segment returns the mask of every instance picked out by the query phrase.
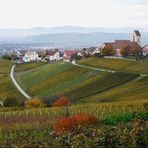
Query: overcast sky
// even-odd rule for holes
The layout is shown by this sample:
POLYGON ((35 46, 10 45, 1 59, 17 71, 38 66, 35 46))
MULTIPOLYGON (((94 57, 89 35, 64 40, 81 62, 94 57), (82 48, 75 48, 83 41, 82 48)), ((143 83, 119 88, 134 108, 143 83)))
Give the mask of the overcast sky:
POLYGON ((112 28, 119 27, 133 27, 148 28, 148 0, 0 0, 0 28, 20 28, 43 27, 50 27, 68 25, 78 26, 91 27, 109 27, 107 28, 114 27, 112 28))

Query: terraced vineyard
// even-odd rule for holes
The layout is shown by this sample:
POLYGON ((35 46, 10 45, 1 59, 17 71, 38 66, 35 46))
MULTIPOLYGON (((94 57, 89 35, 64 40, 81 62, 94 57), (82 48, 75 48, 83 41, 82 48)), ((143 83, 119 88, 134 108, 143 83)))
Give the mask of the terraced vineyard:
MULTIPOLYGON (((142 75, 139 79, 135 80, 111 89, 104 92, 102 92, 93 96, 89 96, 81 101, 82 102, 97 102, 116 101, 133 100, 137 100, 148 99, 148 76, 143 77, 142 75)), ((102 59, 90 58, 85 60, 80 61, 81 64, 89 65, 89 66, 101 68, 116 69, 117 71, 124 72, 136 73, 148 75, 148 61, 143 62, 139 61, 138 62, 134 61, 125 60, 111 59, 102 59)))
POLYGON ((135 79, 138 75, 136 74, 118 73, 112 74, 104 72, 97 71, 78 67, 71 64, 57 63, 55 64, 49 64, 45 65, 35 68, 32 70, 24 72, 20 71, 16 67, 16 78, 19 83, 26 92, 28 92, 32 96, 40 96, 40 97, 44 96, 63 95, 74 101, 79 102, 79 100, 99 93, 105 91, 109 89, 127 82, 131 80, 131 79, 135 79))

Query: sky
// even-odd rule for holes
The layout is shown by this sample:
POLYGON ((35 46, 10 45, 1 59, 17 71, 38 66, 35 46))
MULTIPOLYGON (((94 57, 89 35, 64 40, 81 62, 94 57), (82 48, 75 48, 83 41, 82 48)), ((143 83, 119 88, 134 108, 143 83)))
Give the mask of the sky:
POLYGON ((46 27, 50 27, 70 25, 74 26, 93 27, 117 28, 135 27, 144 28, 148 29, 148 0, 0 0, 0 28, 23 28, 46 27))

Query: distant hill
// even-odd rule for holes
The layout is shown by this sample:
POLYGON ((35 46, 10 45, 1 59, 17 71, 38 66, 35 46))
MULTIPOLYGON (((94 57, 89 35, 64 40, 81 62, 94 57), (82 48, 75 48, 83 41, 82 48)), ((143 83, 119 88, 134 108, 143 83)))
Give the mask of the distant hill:
MULTIPOLYGON (((116 39, 129 39, 131 38, 131 34, 136 28, 91 28, 72 26, 62 26, 60 27, 46 28, 42 28, 22 29, 0 29, 0 44, 3 46, 2 44, 29 44, 41 44, 46 46, 47 45, 51 47, 72 48, 78 48, 92 46, 98 46, 98 45, 103 43, 104 42, 108 42, 112 41, 116 39)), ((148 29, 142 29, 137 28, 142 32, 142 41, 144 45, 148 42, 147 38, 148 34, 148 29)))
MULTIPOLYGON (((111 42, 117 39, 121 39, 130 40, 131 38, 131 34, 129 33, 103 33, 99 32, 97 33, 64 33, 52 34, 48 34, 32 36, 26 38, 27 41, 33 43, 48 43, 52 45, 52 46, 64 48, 79 48, 83 47, 96 46, 100 45, 105 42, 111 42)), ((147 39, 148 34, 142 34, 142 42, 144 46, 146 44, 148 40, 147 39)))

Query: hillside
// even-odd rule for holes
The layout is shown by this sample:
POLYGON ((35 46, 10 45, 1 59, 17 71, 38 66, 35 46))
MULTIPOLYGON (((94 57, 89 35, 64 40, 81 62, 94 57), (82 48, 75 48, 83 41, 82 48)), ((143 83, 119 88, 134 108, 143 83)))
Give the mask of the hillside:
MULTIPOLYGON (((112 89, 105 92, 100 93, 90 97, 85 98, 82 102, 101 102, 112 101, 131 100, 136 100, 147 99, 148 94, 147 89, 148 91, 148 76, 144 77, 140 76, 139 79, 132 81, 131 81, 128 83, 112 89)), ((148 75, 148 61, 143 62, 139 61, 138 62, 134 61, 114 59, 101 59, 103 58, 97 59, 93 58, 89 58, 81 61, 79 63, 86 65, 88 65, 94 67, 112 69, 122 72, 126 72, 142 74, 148 75)))
MULTIPOLYGON (((147 61, 142 64, 139 62, 123 60, 117 60, 97 58, 90 58, 79 61, 80 64, 87 65, 90 67, 95 67, 115 70, 118 72, 112 73, 106 71, 102 72, 98 70, 95 70, 84 67, 79 67, 70 63, 57 62, 48 64, 44 63, 30 63, 17 65, 15 71, 15 76, 18 82, 24 90, 28 92, 31 96, 48 97, 54 95, 63 95, 71 100, 70 106, 55 107, 51 106, 34 108, 25 106, 24 107, 6 108, 0 108, 0 145, 7 147, 11 147, 15 146, 20 147, 33 147, 36 145, 42 147, 70 147, 74 145, 80 147, 94 147, 98 146, 105 147, 109 145, 121 145, 125 147, 132 147, 141 145, 147 146, 148 117, 147 116, 148 110, 147 87, 148 85, 147 76, 143 77, 140 73, 147 74, 147 61), (61 128, 62 132, 58 134, 58 128, 61 128)), ((8 66, 8 69, 0 69, 1 71, 0 78, 3 79, 4 73, 7 74, 7 80, 10 69, 11 61, 1 60, 1 66, 8 66)), ((7 85, 7 88, 3 89, 3 92, 6 92, 11 85, 7 85)), ((18 92, 13 88, 13 93, 18 96, 18 92)))
MULTIPOLYGON (((82 100, 87 102, 88 98, 93 98, 94 96, 102 94, 103 92, 105 93, 112 89, 120 87, 125 84, 130 83, 133 79, 133 81, 139 77, 139 74, 130 72, 130 73, 120 71, 116 73, 100 72, 101 71, 92 70, 75 66, 71 64, 65 64, 61 62, 61 63, 48 64, 37 67, 31 70, 20 69, 22 65, 17 67, 16 68, 16 73, 15 71, 16 78, 21 87, 33 97, 36 96, 42 97, 59 96, 65 96, 67 97, 71 100, 78 103, 78 102, 82 102, 82 100), (30 80, 32 81, 27 81, 30 80)), ((115 100, 117 99, 113 100, 111 101, 117 101, 115 100)))
POLYGON ((21 100, 25 99, 24 98, 17 90, 11 81, 9 76, 10 72, 10 70, 12 63, 10 61, 6 60, 0 59, 0 100, 2 100, 2 101, 6 99, 7 97, 18 98, 21 100))

